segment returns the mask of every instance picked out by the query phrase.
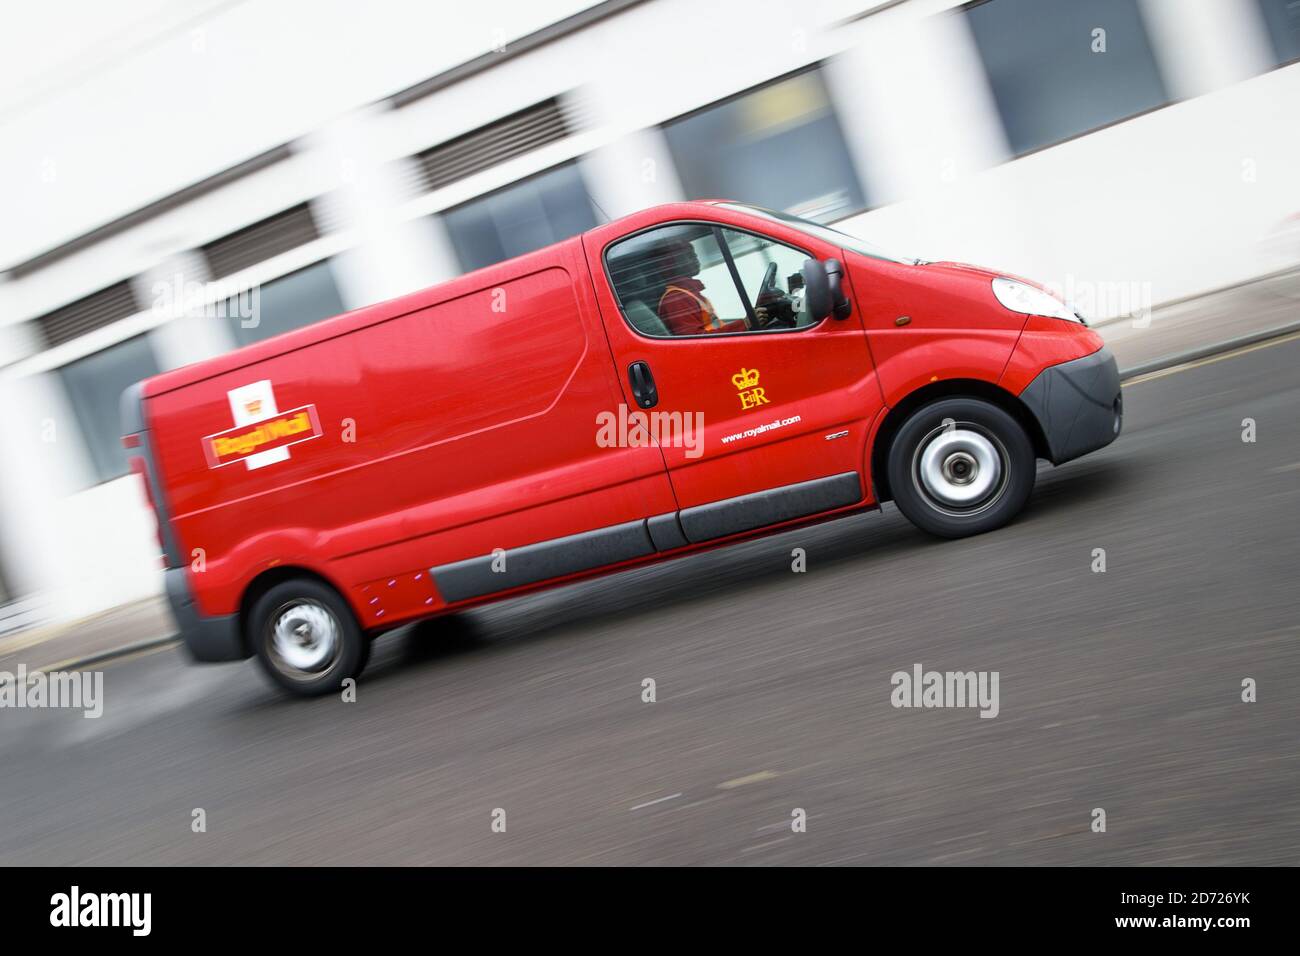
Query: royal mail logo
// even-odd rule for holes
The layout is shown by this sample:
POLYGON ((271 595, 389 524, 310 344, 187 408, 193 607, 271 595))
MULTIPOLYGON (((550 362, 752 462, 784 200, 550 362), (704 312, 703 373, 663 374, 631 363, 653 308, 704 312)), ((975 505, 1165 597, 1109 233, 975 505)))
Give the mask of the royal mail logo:
POLYGON ((282 413, 278 411, 270 381, 265 380, 228 391, 228 397, 235 424, 233 428, 206 436, 203 440, 204 453, 210 468, 218 468, 241 460, 249 471, 290 458, 289 447, 323 435, 315 404, 308 404, 282 413))
POLYGON ((757 386, 761 375, 757 370, 742 368, 736 375, 731 376, 731 381, 738 391, 738 396, 742 409, 749 409, 770 403, 770 399, 765 396, 764 389, 757 386))

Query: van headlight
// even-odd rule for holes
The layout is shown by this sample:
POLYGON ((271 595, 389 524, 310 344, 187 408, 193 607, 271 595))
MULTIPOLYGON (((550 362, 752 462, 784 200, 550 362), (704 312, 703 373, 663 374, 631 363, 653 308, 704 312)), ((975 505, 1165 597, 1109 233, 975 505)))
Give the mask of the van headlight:
POLYGON ((992 280, 992 289, 995 296, 1002 305, 1009 310, 1024 314, 1052 317, 1087 325, 1083 319, 1060 300, 1044 291, 1019 281, 1004 277, 997 277, 992 280))

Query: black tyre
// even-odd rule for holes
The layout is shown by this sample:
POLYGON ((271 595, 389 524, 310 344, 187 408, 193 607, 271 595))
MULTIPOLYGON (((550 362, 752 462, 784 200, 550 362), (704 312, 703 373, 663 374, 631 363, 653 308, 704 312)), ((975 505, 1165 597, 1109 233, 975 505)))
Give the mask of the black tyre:
POLYGON ((369 657, 369 638, 362 633, 349 607, 333 589, 314 579, 300 578, 276 584, 256 601, 251 612, 248 631, 256 655, 265 672, 275 684, 296 695, 314 696, 338 690, 346 678, 359 676, 369 657))
POLYGON ((912 413, 893 438, 888 457, 888 477, 894 500, 904 515, 918 527, 940 537, 955 538, 982 533, 1003 526, 1022 509, 1034 486, 1037 460, 1028 434, 1011 415, 989 402, 971 398, 948 398, 933 402, 912 413))

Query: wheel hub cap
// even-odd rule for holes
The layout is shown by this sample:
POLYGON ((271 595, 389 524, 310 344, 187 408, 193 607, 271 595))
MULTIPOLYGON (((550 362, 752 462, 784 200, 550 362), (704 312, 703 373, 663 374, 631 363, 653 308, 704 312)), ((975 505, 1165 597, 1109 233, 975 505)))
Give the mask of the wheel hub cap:
POLYGON ((981 433, 958 427, 950 427, 939 433, 923 447, 919 461, 919 477, 926 493, 945 505, 962 508, 978 505, 998 488, 1002 473, 1001 457, 991 441, 981 433))
POLYGON ((276 656, 289 668, 300 671, 314 672, 325 669, 337 655, 340 641, 337 623, 331 613, 319 605, 308 602, 291 605, 281 610, 273 626, 272 643, 276 656))

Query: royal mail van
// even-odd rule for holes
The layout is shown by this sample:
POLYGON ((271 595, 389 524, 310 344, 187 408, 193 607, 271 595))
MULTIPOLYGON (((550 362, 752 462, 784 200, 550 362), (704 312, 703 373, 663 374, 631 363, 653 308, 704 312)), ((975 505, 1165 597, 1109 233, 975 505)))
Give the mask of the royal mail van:
POLYGON ((515 595, 873 508, 890 499, 919 528, 947 538, 980 533, 1007 523, 1027 502, 1039 458, 1058 464, 1110 443, 1121 430, 1122 406, 1116 363, 1098 335, 1061 301, 1032 282, 967 265, 902 258, 821 225, 736 202, 691 202, 652 208, 538 251, 413 294, 339 316, 136 384, 123 397, 124 441, 156 511, 166 563, 166 590, 188 650, 201 662, 257 657, 273 680, 296 694, 324 693, 363 668, 372 636, 396 626, 515 595))

